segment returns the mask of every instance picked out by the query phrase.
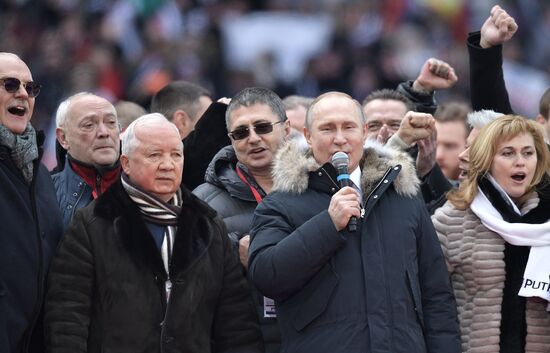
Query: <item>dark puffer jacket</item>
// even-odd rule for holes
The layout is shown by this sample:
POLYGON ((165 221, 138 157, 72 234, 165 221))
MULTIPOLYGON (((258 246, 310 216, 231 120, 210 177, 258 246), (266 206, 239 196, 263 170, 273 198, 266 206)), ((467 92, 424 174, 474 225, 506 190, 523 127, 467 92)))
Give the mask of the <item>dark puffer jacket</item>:
POLYGON ((327 211, 332 195, 338 190, 335 168, 330 164, 317 165, 310 152, 303 153, 290 145, 279 150, 274 169, 275 180, 274 191, 265 198, 256 210, 253 223, 249 262, 249 277, 265 295, 276 299, 276 306, 282 337, 282 353, 314 352, 319 353, 366 353, 375 352, 410 353, 436 352, 457 353, 461 351, 456 305, 441 249, 429 217, 421 199, 416 196, 419 182, 414 167, 406 155, 380 146, 366 149, 361 164, 361 187, 365 200, 363 217, 358 220, 358 229, 354 233, 336 230, 327 211))
POLYGON ((249 187, 240 179, 235 170, 238 161, 232 146, 226 146, 217 153, 212 160, 206 172, 205 179, 206 182, 198 186, 192 193, 205 202, 216 211, 225 224, 229 235, 232 241, 236 242, 250 231, 253 213, 257 205, 257 203, 249 187))
POLYGON ((4 147, 0 147, 0 317, 0 353, 43 352, 41 312, 43 305, 45 279, 50 260, 62 235, 63 227, 53 184, 46 168, 36 159, 34 167, 34 176, 30 185, 24 180, 22 175, 10 158, 9 151, 4 147))
MULTIPOLYGON (((193 193, 215 210, 225 223, 229 236, 238 249, 238 239, 250 233, 253 215, 257 203, 249 187, 240 179, 235 170, 238 161, 232 146, 226 146, 217 153, 210 164, 205 177, 206 182, 195 189, 193 193)), ((277 353, 280 349, 280 335, 275 318, 264 317, 263 308, 263 296, 254 289, 253 294, 262 332, 266 353, 277 353)))
POLYGON ((50 283, 46 300, 46 338, 49 352, 89 352, 145 353, 164 352, 180 353, 237 352, 263 352, 261 337, 248 286, 235 253, 226 235, 225 227, 214 211, 183 188, 183 204, 174 245, 170 273, 172 285, 170 300, 166 305, 165 283, 167 276, 160 253, 134 202, 130 199, 119 181, 95 201, 76 213, 52 263, 49 279, 50 283))
POLYGON ((62 171, 51 176, 55 187, 60 209, 62 213, 64 226, 66 228, 76 211, 84 207, 90 203, 92 199, 92 188, 77 174, 72 169, 69 162, 66 162, 62 171))

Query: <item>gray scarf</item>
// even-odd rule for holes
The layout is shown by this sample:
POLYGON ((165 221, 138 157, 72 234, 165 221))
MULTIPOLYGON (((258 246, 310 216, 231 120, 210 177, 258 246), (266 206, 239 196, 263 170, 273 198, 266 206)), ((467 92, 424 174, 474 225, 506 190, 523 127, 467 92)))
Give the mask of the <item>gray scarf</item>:
POLYGON ((169 272, 172 256, 172 251, 177 229, 178 218, 181 211, 182 200, 181 193, 181 189, 177 191, 169 202, 165 202, 154 196, 142 190, 131 182, 126 174, 122 173, 121 178, 122 184, 125 190, 138 207, 143 217, 147 222, 151 222, 161 226, 165 226, 164 237, 161 247, 161 254, 165 270, 168 276, 165 284, 166 298, 167 302, 169 301, 172 285, 169 272))
POLYGON ((4 126, 0 124, 0 145, 7 147, 10 151, 10 156, 17 168, 21 171, 24 178, 29 184, 33 177, 33 161, 39 157, 38 148, 36 140, 36 132, 29 122, 22 134, 16 134, 4 126))

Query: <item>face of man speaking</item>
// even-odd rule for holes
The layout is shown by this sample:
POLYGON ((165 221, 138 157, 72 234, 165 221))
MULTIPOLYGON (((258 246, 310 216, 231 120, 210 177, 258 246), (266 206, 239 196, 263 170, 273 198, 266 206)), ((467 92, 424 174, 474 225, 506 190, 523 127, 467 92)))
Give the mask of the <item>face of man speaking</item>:
POLYGON ((30 96, 25 87, 27 83, 32 82, 32 76, 30 71, 26 64, 15 55, 7 53, 0 53, 0 123, 14 133, 19 134, 23 133, 32 116, 35 102, 35 98, 30 96), (19 80, 20 84, 16 91, 12 93, 8 92, 6 86, 6 79, 13 79, 19 80))
POLYGON ((349 158, 349 169, 351 173, 358 166, 363 154, 363 146, 367 136, 366 125, 361 122, 358 105, 350 98, 345 95, 337 93, 329 93, 315 104, 311 109, 313 108, 310 126, 306 127, 305 136, 308 143, 311 147, 314 156, 317 162, 323 164, 331 160, 333 154, 340 151, 348 154, 349 158))
POLYGON ((135 127, 136 144, 127 155, 121 155, 121 164, 124 171, 132 182, 144 191, 153 195, 166 202, 170 200, 181 185, 184 159, 183 154, 183 144, 179 133, 176 127, 168 121, 161 123, 155 122, 145 122, 135 127))

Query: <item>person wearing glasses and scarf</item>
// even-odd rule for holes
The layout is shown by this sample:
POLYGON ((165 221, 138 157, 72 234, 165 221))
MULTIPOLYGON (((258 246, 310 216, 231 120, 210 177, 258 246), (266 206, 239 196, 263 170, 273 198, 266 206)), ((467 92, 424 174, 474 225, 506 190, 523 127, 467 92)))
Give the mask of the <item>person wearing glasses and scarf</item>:
MULTIPOLYGON (((282 101, 274 92, 266 88, 252 87, 241 91, 233 97, 226 111, 226 124, 232 144, 221 149, 212 160, 207 170, 205 178, 206 182, 197 187, 193 192, 216 210, 225 223, 230 238, 238 249, 241 262, 245 270, 247 266, 249 235, 254 209, 272 189, 272 163, 275 153, 284 143, 290 132, 290 125, 286 117, 282 101)), ((279 352, 280 336, 277 327, 273 301, 255 292, 254 296, 261 325, 266 352, 271 353, 279 352)))
POLYGON ((550 158, 540 125, 521 116, 505 115, 494 120, 482 128, 469 149, 469 168, 467 178, 461 182, 459 189, 449 193, 447 203, 436 211, 432 219, 441 243, 451 277, 458 306, 463 353, 480 352, 521 353, 546 352, 550 346, 550 315, 549 311, 550 289, 550 188, 548 176, 550 158))
POLYGON ((58 242, 62 235, 62 222, 52 181, 46 168, 40 161, 44 137, 40 132, 36 132, 30 123, 36 98, 40 91, 40 85, 32 80, 31 72, 25 63, 14 54, 2 52, 0 57, 0 222, 2 229, 0 233, 0 351, 10 353, 43 352, 42 341, 43 334, 41 316, 45 288, 44 284, 49 263, 58 242))
POLYGON ((140 117, 129 126, 124 134, 120 161, 123 171, 121 178, 96 200, 76 213, 52 263, 46 302, 46 340, 48 352, 184 352, 188 353, 227 352, 263 352, 260 333, 247 283, 231 243, 226 235, 225 227, 214 211, 181 184, 184 159, 182 142, 177 128, 158 112, 140 117))

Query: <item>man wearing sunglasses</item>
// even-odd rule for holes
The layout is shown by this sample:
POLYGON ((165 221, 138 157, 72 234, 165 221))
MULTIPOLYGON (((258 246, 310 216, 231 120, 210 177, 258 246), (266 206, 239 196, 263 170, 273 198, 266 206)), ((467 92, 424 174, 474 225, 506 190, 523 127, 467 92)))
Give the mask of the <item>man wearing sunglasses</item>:
POLYGON ((108 189, 118 178, 120 174, 119 154, 120 150, 119 124, 115 107, 106 99, 87 92, 82 92, 69 97, 59 105, 56 115, 56 130, 57 142, 66 152, 59 164, 64 168, 52 176, 56 190, 60 209, 63 215, 63 222, 66 227, 77 210, 87 205, 108 189))
MULTIPOLYGON (((195 189, 194 193, 214 208, 225 222, 230 238, 239 249, 239 256, 244 268, 247 268, 249 235, 254 210, 259 202, 272 190, 272 164, 275 154, 290 134, 290 128, 281 99, 268 88, 252 87, 243 90, 233 97, 226 111, 226 124, 232 144, 221 149, 212 160, 207 170, 204 183, 195 189)), ((280 338, 276 325, 273 301, 256 293, 254 297, 258 310, 266 352, 271 353, 279 352, 280 338)))
POLYGON ((43 326, 40 320, 44 295, 45 276, 53 253, 62 234, 62 223, 53 185, 47 169, 40 162, 44 137, 40 132, 36 132, 30 123, 36 98, 40 91, 41 86, 33 80, 28 66, 15 54, 1 52, 0 57, 0 223, 2 229, 0 233, 0 351, 14 353, 43 352, 42 342, 43 326))

